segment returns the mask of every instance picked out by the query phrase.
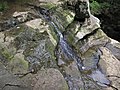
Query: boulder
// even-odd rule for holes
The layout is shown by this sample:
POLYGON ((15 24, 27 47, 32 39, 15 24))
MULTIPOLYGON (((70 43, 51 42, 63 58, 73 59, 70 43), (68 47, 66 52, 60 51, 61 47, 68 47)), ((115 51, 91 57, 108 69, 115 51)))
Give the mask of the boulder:
POLYGON ((18 11, 14 12, 13 17, 16 18, 19 23, 22 23, 31 19, 31 17, 29 13, 31 13, 29 11, 21 12, 16 12, 18 11))
POLYGON ((119 69, 120 71, 120 61, 112 54, 110 50, 105 47, 101 47, 100 50, 101 50, 103 54, 101 56, 100 62, 99 63, 101 68, 103 72, 104 73, 105 73, 107 77, 108 77, 111 82, 112 86, 113 86, 118 89, 120 88, 120 83, 119 85, 120 77, 119 79, 120 74, 119 69))
MULTIPOLYGON (((99 19, 94 16, 90 13, 89 4, 88 0, 80 0, 83 6, 79 6, 82 7, 89 7, 84 11, 87 11, 87 15, 89 12, 89 16, 83 16, 79 18, 80 12, 79 13, 80 8, 78 10, 74 10, 78 8, 73 8, 73 10, 64 8, 64 3, 66 6, 66 0, 62 2, 62 6, 58 0, 39 0, 42 8, 49 10, 51 19, 54 25, 49 21, 46 20, 42 17, 35 19, 34 14, 32 17, 29 11, 21 12, 15 12, 12 19, 4 22, 0 24, 5 31, 1 30, 0 35, 0 88, 7 90, 70 90, 78 90, 82 89, 91 90, 112 90, 112 86, 113 86, 119 89, 119 78, 120 74, 119 72, 120 68, 119 65, 120 63, 118 59, 120 59, 119 54, 120 45, 118 41, 113 43, 111 39, 102 31, 100 27, 100 23, 99 19), (55 31, 56 29, 60 31, 62 35, 63 33, 63 38, 59 38, 55 31), (60 39, 63 39, 65 43, 61 44, 62 48, 60 45, 60 39), (111 88, 108 88, 109 79, 111 83, 111 88), (66 52, 73 55, 67 56, 66 52), (78 67, 83 65, 82 70, 78 67), (20 28, 16 27, 18 23, 20 28), (11 27, 15 27, 9 30, 7 30, 11 27), (76 58, 80 60, 75 61, 76 58), (86 20, 81 20, 81 18, 86 20)), ((79 7, 77 0, 71 0, 67 3, 73 6, 79 7)), ((84 15, 86 14, 81 14, 84 15)))
POLYGON ((120 59, 120 43, 118 41, 111 39, 111 43, 107 44, 106 46, 112 53, 119 61, 120 59))
POLYGON ((66 82, 64 78, 60 72, 61 71, 57 71, 59 70, 52 68, 48 68, 50 69, 43 69, 37 73, 36 80, 35 78, 36 82, 33 88, 33 90, 68 90, 68 87, 66 82))

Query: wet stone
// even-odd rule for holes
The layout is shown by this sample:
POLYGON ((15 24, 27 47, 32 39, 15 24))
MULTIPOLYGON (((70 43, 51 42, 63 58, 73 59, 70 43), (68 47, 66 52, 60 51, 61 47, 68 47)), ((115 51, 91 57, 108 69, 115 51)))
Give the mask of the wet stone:
MULTIPOLYGON (((86 6, 89 5, 88 0, 80 0, 84 1, 85 7, 78 3, 73 3, 77 0, 71 0, 69 1, 79 9, 74 12, 68 9, 64 11, 63 7, 59 6, 57 0, 44 0, 47 2, 41 5, 46 9, 50 9, 51 14, 51 18, 49 22, 44 20, 43 18, 37 19, 31 18, 28 11, 24 12, 15 12, 11 20, 6 20, 0 23, 0 31, 5 30, 12 28, 11 30, 0 32, 0 89, 7 90, 112 90, 112 87, 106 87, 111 85, 119 89, 119 75, 119 51, 118 42, 116 46, 116 44, 110 43, 110 39, 104 33, 100 28, 100 23, 99 19, 90 14, 89 7, 86 6), (86 17, 81 10, 81 6, 87 10, 86 17), (20 25, 18 28, 16 24, 22 23, 26 21, 25 25, 20 25), (75 20, 75 17, 80 19, 79 20, 75 20), (81 19, 84 19, 84 21, 78 21, 81 19), (50 2, 54 1, 55 5, 50 2), (80 14, 82 17, 78 18, 80 14), (59 32, 60 33, 56 33, 55 30, 59 32), (16 26, 17 28, 12 29, 16 26), (35 19, 31 21, 30 19, 35 19), (89 12, 89 17, 88 15, 89 12), (55 50, 55 55, 54 53, 55 50)), ((46 18, 49 19, 48 15, 46 18)), ((40 0, 38 1, 44 1, 40 0)))
POLYGON ((47 36, 45 36, 41 34, 43 36, 41 40, 34 42, 30 42, 28 43, 26 48, 24 52, 23 52, 25 56, 26 61, 28 61, 29 65, 29 70, 32 71, 36 72, 42 67, 56 67, 55 60, 55 58, 53 54, 54 54, 53 49, 54 51, 54 47, 51 45, 53 45, 52 42, 50 46, 49 43, 50 45, 50 41, 47 36))

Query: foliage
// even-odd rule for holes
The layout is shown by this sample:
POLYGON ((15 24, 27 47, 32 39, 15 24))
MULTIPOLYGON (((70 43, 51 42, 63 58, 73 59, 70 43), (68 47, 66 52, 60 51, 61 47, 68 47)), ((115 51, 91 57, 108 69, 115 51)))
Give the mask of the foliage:
POLYGON ((97 14, 101 14, 102 11, 108 8, 110 8, 111 5, 110 4, 106 2, 102 2, 99 0, 90 0, 90 7, 92 14, 99 15, 97 14))
POLYGON ((0 0, 0 12, 5 10, 8 9, 10 4, 15 3, 21 3, 19 4, 29 3, 27 2, 32 3, 36 1, 37 0, 0 0))
POLYGON ((5 0, 4 2, 0 2, 0 11, 3 11, 7 9, 8 8, 8 4, 5 0))
POLYGON ((92 3, 90 3, 90 6, 92 14, 100 14, 101 10, 101 5, 96 1, 92 1, 92 3))

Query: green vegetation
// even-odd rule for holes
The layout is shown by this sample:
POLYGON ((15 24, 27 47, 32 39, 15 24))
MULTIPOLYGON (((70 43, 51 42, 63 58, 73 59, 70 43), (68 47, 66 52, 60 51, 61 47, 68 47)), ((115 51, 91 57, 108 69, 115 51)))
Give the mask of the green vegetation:
POLYGON ((92 14, 98 15, 99 13, 100 15, 102 11, 108 8, 110 8, 111 4, 110 6, 110 3, 104 2, 100 2, 100 0, 90 0, 91 4, 90 2, 90 6, 92 14))
POLYGON ((101 5, 96 1, 92 1, 92 3, 90 3, 90 6, 92 14, 100 14, 101 10, 101 5))
POLYGON ((1 12, 8 9, 10 7, 8 6, 14 3, 20 4, 29 3, 27 2, 31 3, 37 1, 35 0, 0 0, 0 12, 1 12))
POLYGON ((5 1, 1 2, 0 3, 0 11, 3 11, 7 9, 8 7, 8 3, 5 1))

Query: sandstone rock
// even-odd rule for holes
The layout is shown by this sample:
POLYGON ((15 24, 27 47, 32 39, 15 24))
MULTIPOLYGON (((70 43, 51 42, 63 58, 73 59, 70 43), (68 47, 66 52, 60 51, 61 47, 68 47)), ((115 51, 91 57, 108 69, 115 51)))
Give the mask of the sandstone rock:
POLYGON ((30 27, 34 29, 38 29, 41 33, 45 31, 47 31, 48 27, 49 26, 44 24, 46 23, 41 19, 35 19, 30 21, 29 21, 25 23, 28 27, 30 27))
POLYGON ((49 31, 49 26, 45 23, 46 22, 41 19, 33 19, 35 20, 31 20, 25 23, 27 26, 37 30, 41 33, 46 32, 48 33, 50 39, 54 46, 57 45, 57 41, 55 39, 53 35, 55 35, 51 33, 53 32, 50 30, 49 31))
POLYGON ((16 11, 13 15, 13 17, 17 19, 19 23, 22 23, 30 19, 31 18, 29 12, 30 11, 22 12, 18 12, 16 11))
MULTIPOLYGON (((108 75, 108 77, 112 83, 112 85, 119 89, 119 78, 120 74, 119 72, 120 68, 118 59, 120 58, 119 51, 120 45, 117 43, 110 43, 110 38, 108 38, 100 28, 100 23, 99 19, 91 15, 89 7, 88 7, 88 11, 90 15, 90 18, 85 18, 84 22, 74 20, 75 13, 68 9, 64 10, 63 8, 58 5, 59 4, 58 0, 38 0, 41 2, 48 2, 40 5, 45 9, 49 9, 51 13, 52 21, 55 23, 56 27, 53 26, 47 21, 40 19, 42 18, 38 19, 30 20, 33 19, 29 14, 29 11, 23 12, 14 12, 13 18, 20 23, 26 22, 25 25, 20 25, 18 29, 16 28, 9 31, 4 32, 0 32, 0 87, 1 89, 7 82, 9 86, 5 86, 4 90, 62 90, 68 90, 68 88, 72 90, 86 89, 87 90, 102 90, 105 88, 100 87, 101 83, 109 84, 109 82, 105 76, 108 75), (85 67, 92 68, 91 70, 81 72, 78 68, 77 63, 73 60, 69 60, 73 58, 66 57, 61 53, 65 53, 60 51, 59 51, 58 55, 60 59, 58 61, 58 67, 56 64, 54 52, 56 46, 59 39, 54 31, 57 27, 63 34, 64 38, 69 45, 75 50, 76 54, 82 58, 83 63, 85 67), (22 73, 26 76, 20 78, 15 75, 22 73), (52 68, 59 68, 60 71, 52 68), (34 74, 29 74, 32 70, 34 74), (91 75, 91 79, 86 77, 91 75), (97 51, 100 47, 101 52, 97 51), (100 69, 98 66, 98 61, 100 65, 100 69), (68 60, 68 62, 64 62, 64 61, 68 60), (103 72, 99 71, 102 69, 103 72), (66 59, 64 60, 62 62, 62 59, 66 59), (99 61, 100 58, 100 63, 99 61)), ((14 20, 12 21, 12 27, 16 26, 14 20)), ((80 0, 87 2, 87 5, 89 6, 88 0, 80 0)), ((70 0, 72 3, 78 0, 70 0)), ((11 21, 7 22, 11 23, 11 21)))
POLYGON ((111 39, 111 43, 108 43, 106 46, 112 53, 119 61, 120 59, 120 43, 118 41, 111 39))
POLYGON ((65 80, 64 79, 61 73, 56 69, 51 68, 49 69, 44 69, 38 72, 38 74, 36 78, 37 78, 36 84, 34 86, 33 90, 68 90, 68 87, 65 80))
POLYGON ((115 87, 119 89, 120 88, 120 84, 119 83, 120 79, 118 78, 120 75, 120 71, 119 73, 120 67, 120 62, 110 51, 110 50, 104 47, 102 47, 100 48, 103 53, 103 55, 101 55, 101 59, 99 65, 100 63, 100 66, 105 74, 106 74, 111 82, 111 84, 115 87))
POLYGON ((88 22, 90 23, 85 25, 84 24, 80 27, 76 35, 76 36, 78 39, 82 39, 85 35, 89 34, 95 30, 96 29, 100 28, 100 20, 94 16, 92 15, 91 14, 89 19, 88 20, 90 21, 85 21, 85 23, 89 23, 88 22))
POLYGON ((106 35, 101 29, 98 29, 93 35, 89 35, 85 37, 85 40, 84 38, 80 40, 79 39, 78 45, 80 45, 80 49, 81 53, 85 53, 88 49, 96 46, 97 47, 101 46, 105 46, 106 44, 110 42, 110 40, 106 35), (79 44, 83 43, 82 44, 82 45, 79 44))
POLYGON ((13 74, 22 73, 27 73, 28 71, 28 62, 24 60, 24 56, 22 51, 18 53, 14 55, 14 56, 10 62, 8 63, 7 67, 13 74))
POLYGON ((28 14, 28 12, 14 12, 13 17, 16 17, 23 16, 28 14))
POLYGON ((0 63, 0 90, 32 90, 32 87, 30 83, 31 83, 31 80, 32 76, 31 75, 25 76, 25 77, 21 79, 18 77, 14 75, 8 71, 7 71, 5 67, 0 63))

